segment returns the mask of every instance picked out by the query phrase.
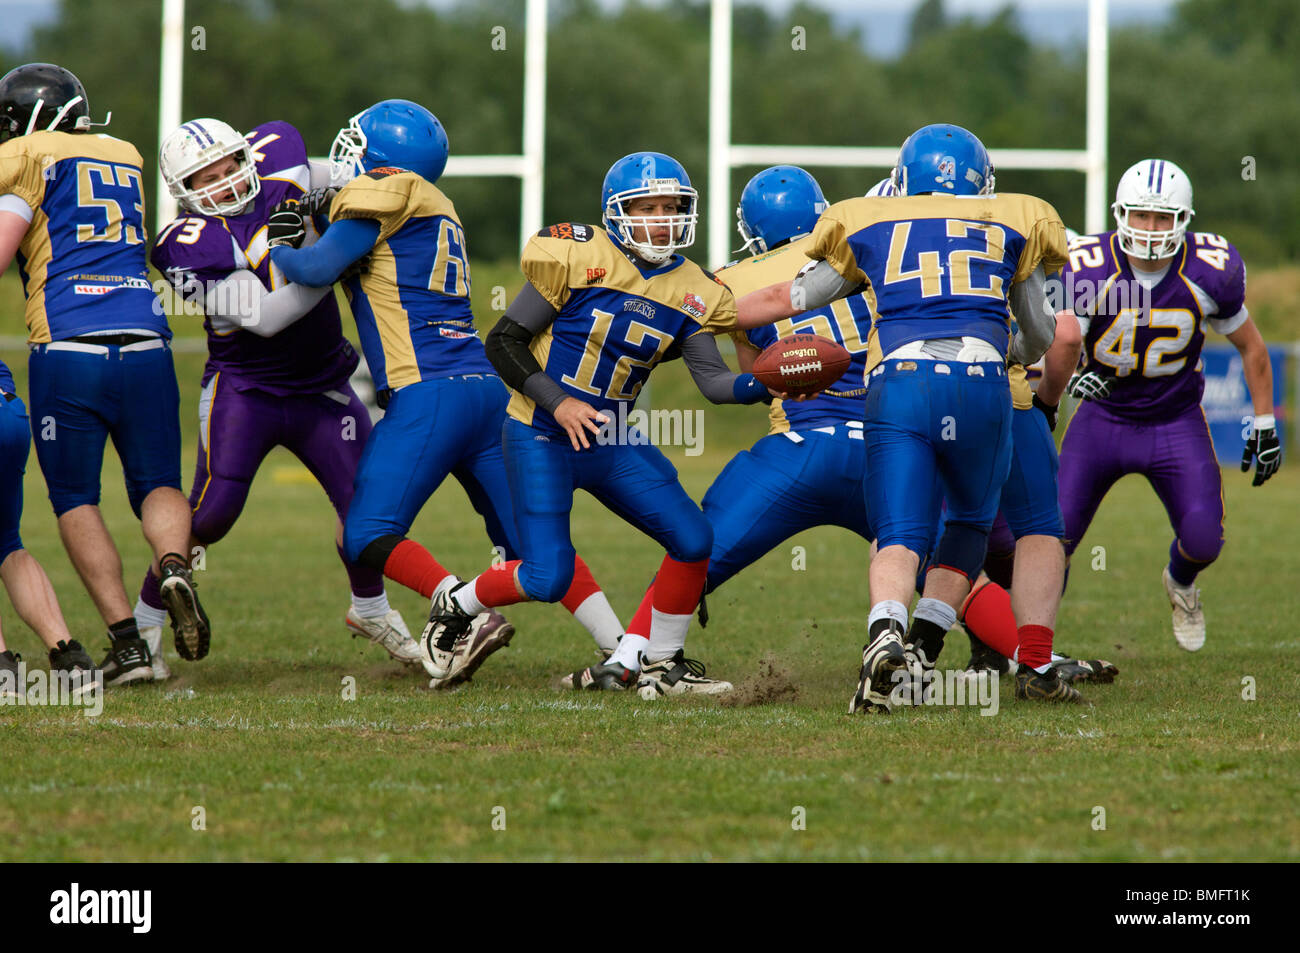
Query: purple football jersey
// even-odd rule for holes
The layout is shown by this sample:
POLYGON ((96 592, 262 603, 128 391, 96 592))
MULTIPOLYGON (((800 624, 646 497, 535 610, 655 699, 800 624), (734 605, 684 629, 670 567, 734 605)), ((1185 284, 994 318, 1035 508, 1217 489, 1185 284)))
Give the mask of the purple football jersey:
MULTIPOLYGON (((185 215, 164 228, 150 258, 181 293, 207 287, 242 269, 254 272, 269 291, 284 286, 288 281, 272 265, 264 230, 272 208, 285 198, 300 196, 309 186, 310 175, 305 145, 299 132, 287 122, 275 121, 256 126, 248 135, 262 187, 251 208, 239 216, 185 215)), ((334 295, 328 293, 310 312, 279 333, 267 339, 243 329, 218 333, 206 318, 209 354, 203 377, 204 385, 219 371, 237 387, 253 388, 276 395, 325 392, 344 384, 358 364, 358 356, 342 334, 340 317, 334 295)))
POLYGON ((1082 236, 1070 245, 1069 262, 1061 275, 1068 307, 1091 322, 1083 342, 1086 366, 1114 379, 1110 396, 1097 402, 1119 417, 1138 420, 1167 420, 1200 403, 1205 383, 1199 362, 1208 322, 1222 333, 1231 333, 1245 321, 1245 266, 1235 248, 1219 235, 1191 232, 1161 279, 1148 290, 1139 283, 1114 231, 1095 236, 1082 236))

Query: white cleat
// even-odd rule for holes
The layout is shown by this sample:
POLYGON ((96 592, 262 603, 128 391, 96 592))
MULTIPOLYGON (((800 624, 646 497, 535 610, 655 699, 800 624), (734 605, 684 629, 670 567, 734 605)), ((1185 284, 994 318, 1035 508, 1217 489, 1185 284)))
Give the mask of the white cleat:
POLYGON ((1163 574, 1163 583, 1172 608, 1172 619, 1174 635, 1179 646, 1186 651, 1195 652, 1202 648, 1206 639, 1206 625, 1200 599, 1200 590, 1194 586, 1180 587, 1172 578, 1166 565, 1163 574))
POLYGON ((459 582, 455 585, 441 589, 432 597, 430 614, 419 643, 420 661, 428 675, 435 680, 448 678, 456 658, 457 642, 469 632, 475 618, 466 613, 454 599, 454 592, 467 583, 459 582))
POLYGON ((469 681, 488 656, 508 645, 515 632, 514 626, 492 608, 475 616, 468 632, 456 640, 450 664, 444 677, 430 679, 429 688, 436 690, 446 690, 469 681))
POLYGON ((348 611, 346 617, 346 624, 354 637, 361 635, 383 648, 395 660, 407 665, 418 665, 421 661, 421 652, 419 646, 413 639, 398 610, 390 610, 385 616, 370 618, 360 616, 354 605, 348 611))
POLYGON ((139 626, 138 628, 141 636, 147 644, 150 654, 154 681, 162 681, 170 678, 172 673, 164 657, 162 645, 162 626, 139 626))
POLYGON ((645 700, 652 700, 665 695, 693 693, 712 695, 733 691, 733 686, 730 682, 705 677, 705 666, 694 659, 686 659, 680 649, 674 656, 653 662, 644 661, 638 684, 638 695, 645 700))

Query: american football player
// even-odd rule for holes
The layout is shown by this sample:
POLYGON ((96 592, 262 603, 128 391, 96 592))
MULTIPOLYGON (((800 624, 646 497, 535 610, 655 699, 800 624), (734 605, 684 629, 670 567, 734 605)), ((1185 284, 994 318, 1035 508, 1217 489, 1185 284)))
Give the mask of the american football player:
MULTIPOLYGON (((152 254, 153 264, 203 313, 209 351, 200 394, 200 443, 191 496, 193 544, 208 547, 225 537, 239 517, 261 462, 276 445, 293 452, 319 481, 338 514, 336 544, 342 557, 342 520, 353 496, 353 478, 371 428, 368 411, 348 383, 359 359, 343 335, 338 308, 329 288, 309 288, 288 282, 267 255, 269 216, 279 202, 331 187, 330 165, 309 162, 301 134, 286 121, 267 122, 242 135, 223 121, 203 117, 182 124, 163 140, 159 161, 162 175, 183 213, 160 233, 152 254)), ((389 606, 381 572, 345 561, 352 597, 344 620, 349 630, 382 646, 395 660, 418 666, 421 655, 400 614, 389 606)), ((146 638, 161 632, 161 607, 156 576, 147 573, 134 614, 146 638)), ((154 651, 155 678, 167 676, 166 662, 154 651)))
MULTIPOLYGON (((41 639, 48 649, 51 672, 67 672, 78 679, 92 677, 96 668, 80 642, 71 637, 53 588, 42 566, 23 545, 20 534, 23 493, 23 479, 31 438, 26 408, 16 392, 12 375, 6 364, 0 360, 0 578, 18 615, 41 639)), ((0 671, 9 671, 17 675, 18 656, 8 649, 0 631, 0 671)))
MULTIPOLYGON (((456 476, 485 522, 491 542, 509 559, 520 552, 500 441, 507 395, 476 333, 469 302, 470 271, 465 234, 452 202, 436 186, 450 153, 443 125, 426 108, 407 100, 385 100, 354 116, 336 138, 330 154, 340 178, 354 176, 327 205, 328 229, 314 246, 297 248, 293 206, 281 209, 287 232, 272 237, 271 261, 291 280, 314 288, 327 287, 368 255, 369 265, 345 280, 363 350, 386 412, 365 446, 357 474, 355 493, 344 523, 345 558, 373 569, 431 599, 436 610, 459 580, 407 533, 421 507, 448 475, 456 476)), ((515 628, 499 614, 482 607, 435 658, 422 651, 421 660, 436 690, 467 681, 484 659, 510 642, 515 628)), ((567 586, 556 595, 601 644, 613 647, 623 627, 583 561, 570 553, 567 586)))
POLYGON ((503 434, 511 497, 520 527, 522 558, 505 563, 506 572, 490 571, 434 601, 430 643, 462 629, 480 608, 528 600, 555 601, 569 584, 573 550, 569 524, 574 492, 582 488, 668 550, 657 575, 614 653, 606 662, 575 673, 569 680, 574 688, 621 690, 636 686, 644 697, 690 692, 717 693, 730 690, 730 683, 705 677, 703 666, 684 657, 685 636, 705 582, 713 533, 708 521, 681 486, 669 460, 637 432, 611 431, 669 348, 677 346, 701 391, 713 402, 754 402, 769 393, 752 375, 734 375, 723 364, 712 335, 735 327, 735 299, 727 287, 677 252, 694 243, 698 196, 680 162, 659 152, 626 155, 611 166, 602 185, 603 228, 573 222, 550 226, 528 241, 521 260, 526 284, 488 338, 488 354, 513 393, 503 434))
POLYGON ((210 625, 197 597, 189 569, 190 510, 180 487, 179 395, 169 344, 171 333, 148 278, 142 161, 133 145, 104 134, 94 134, 84 87, 71 72, 50 63, 20 65, 0 79, 0 272, 17 254, 26 293, 31 420, 39 463, 69 556, 109 629, 110 648, 102 667, 107 684, 153 679, 148 646, 140 636, 122 582, 120 557, 99 511, 101 469, 105 442, 111 436, 122 463, 129 501, 151 547, 162 600, 171 615, 177 650, 185 659, 199 660, 209 651, 210 625))
POLYGON ((1208 232, 1187 232, 1194 214, 1192 185, 1184 171, 1168 159, 1143 159, 1120 176, 1113 207, 1115 230, 1080 238, 1071 245, 1064 280, 1075 289, 1073 312, 1083 335, 1084 369, 1071 383, 1071 392, 1084 400, 1070 423, 1061 447, 1060 502, 1064 516, 1066 553, 1076 551, 1104 495, 1119 478, 1132 472, 1145 475, 1168 512, 1175 535, 1162 581, 1171 606, 1174 637, 1183 650, 1198 651, 1206 640, 1206 625, 1195 578, 1218 557, 1224 541, 1221 476, 1200 402, 1205 384, 1199 363, 1207 323, 1238 349, 1254 410, 1242 462, 1242 471, 1255 467, 1253 486, 1263 485, 1281 466, 1281 451, 1274 417, 1272 369, 1264 342, 1245 305, 1246 268, 1237 250, 1224 237, 1208 232), (1144 290, 1150 307, 1130 307, 1144 290), (1136 292, 1125 295, 1113 293, 1126 287, 1136 292))
MULTIPOLYGON (((869 569, 873 604, 868 622, 869 638, 850 711, 888 711, 894 673, 906 665, 907 606, 939 512, 932 489, 936 478, 941 481, 949 515, 914 617, 947 631, 982 564, 1001 489, 1010 469, 1012 409, 1005 356, 1020 364, 1036 360, 1052 342, 1055 320, 1046 300, 1045 281, 1065 261, 1064 227, 1052 206, 1029 195, 996 195, 987 150, 971 132, 949 124, 918 129, 902 146, 893 179, 900 197, 851 199, 832 206, 818 222, 808 254, 813 261, 799 277, 747 295, 739 302, 742 326, 755 326, 824 304, 869 282, 884 360, 868 376, 865 435, 871 470, 866 489, 879 550, 869 569), (1015 336, 1008 334, 1008 304, 1020 320, 1015 336)), ((1039 680, 1036 690, 1051 691, 1050 628, 1046 645, 1030 640, 1025 681, 1039 680)))

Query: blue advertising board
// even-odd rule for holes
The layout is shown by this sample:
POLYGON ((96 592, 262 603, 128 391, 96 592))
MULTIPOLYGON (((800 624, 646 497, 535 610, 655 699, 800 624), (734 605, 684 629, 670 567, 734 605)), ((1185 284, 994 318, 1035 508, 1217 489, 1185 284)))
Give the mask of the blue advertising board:
MULTIPOLYGON (((1207 345, 1202 350, 1205 385, 1202 407, 1208 421, 1215 450, 1220 466, 1240 465, 1245 438, 1253 413, 1252 403, 1243 372, 1241 355, 1233 345, 1207 345)), ((1273 372, 1273 399, 1276 410, 1278 432, 1285 456, 1286 449, 1285 421, 1286 349, 1269 345, 1268 350, 1273 372)))

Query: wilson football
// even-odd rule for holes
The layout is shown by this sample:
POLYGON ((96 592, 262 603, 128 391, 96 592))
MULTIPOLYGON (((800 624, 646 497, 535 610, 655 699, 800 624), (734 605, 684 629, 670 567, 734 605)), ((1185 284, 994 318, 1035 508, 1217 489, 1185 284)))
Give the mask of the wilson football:
POLYGON ((752 372, 759 381, 773 391, 787 393, 793 396, 816 393, 831 385, 843 375, 851 362, 851 355, 840 344, 817 335, 801 334, 781 339, 764 349, 754 361, 752 372))

